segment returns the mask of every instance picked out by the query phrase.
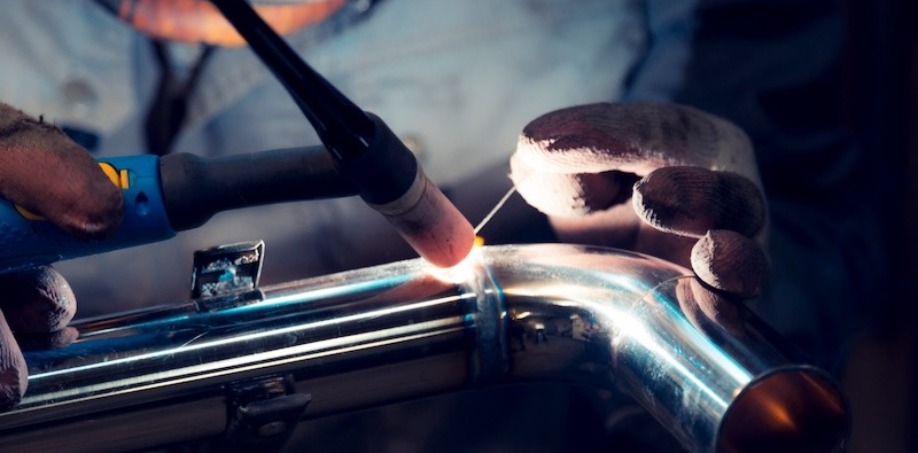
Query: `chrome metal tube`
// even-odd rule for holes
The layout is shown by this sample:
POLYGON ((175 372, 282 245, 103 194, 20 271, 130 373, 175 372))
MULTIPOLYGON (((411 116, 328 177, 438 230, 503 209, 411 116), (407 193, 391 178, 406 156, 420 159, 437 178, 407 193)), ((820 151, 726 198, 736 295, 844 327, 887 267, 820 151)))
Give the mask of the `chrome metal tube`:
POLYGON ((301 392, 313 395, 305 419, 486 384, 536 380, 561 380, 624 390, 656 417, 688 450, 726 452, 787 451, 831 451, 842 448, 848 429, 847 407, 832 380, 816 368, 790 363, 780 343, 753 317, 727 331, 703 317, 686 315, 694 301, 692 278, 684 269, 659 260, 619 251, 566 245, 485 247, 473 260, 447 274, 413 260, 264 288, 256 295, 196 301, 82 323, 80 340, 65 348, 26 354, 30 367, 29 392, 18 408, 0 415, 0 451, 121 451, 221 434, 227 427, 227 395, 234 384, 265 376, 285 376, 301 392))

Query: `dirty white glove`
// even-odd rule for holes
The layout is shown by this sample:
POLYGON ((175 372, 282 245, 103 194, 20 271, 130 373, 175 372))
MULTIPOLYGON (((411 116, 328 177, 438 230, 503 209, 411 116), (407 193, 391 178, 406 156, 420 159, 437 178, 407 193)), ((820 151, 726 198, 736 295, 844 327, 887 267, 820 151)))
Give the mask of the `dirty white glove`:
MULTIPOLYGON (((71 234, 84 239, 98 238, 114 231, 122 220, 122 196, 91 157, 56 127, 32 118, 5 104, 0 103, 0 196, 46 218, 71 234)), ((73 316, 76 308, 73 293, 64 279, 50 267, 41 267, 0 275, 0 404, 0 409, 16 404, 26 390, 27 368, 17 340, 24 346, 50 346, 68 344, 76 335, 75 330, 66 327, 73 316)))
POLYGON ((735 313, 731 301, 757 297, 767 278, 767 262, 762 249, 767 221, 766 208, 751 143, 746 135, 732 123, 691 108, 669 104, 615 104, 603 103, 571 107, 546 114, 525 126, 511 161, 511 178, 524 200, 547 215, 560 241, 612 246, 649 254, 691 267, 709 292, 698 298, 698 309, 717 322, 728 325, 735 313))

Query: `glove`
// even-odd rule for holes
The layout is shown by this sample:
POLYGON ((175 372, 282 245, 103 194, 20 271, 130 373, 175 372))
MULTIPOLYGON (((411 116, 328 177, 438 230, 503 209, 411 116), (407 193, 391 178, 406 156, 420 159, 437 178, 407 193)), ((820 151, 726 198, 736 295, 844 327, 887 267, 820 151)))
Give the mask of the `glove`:
POLYGON ((724 120, 685 106, 657 104, 613 104, 603 103, 571 107, 546 114, 525 126, 510 162, 513 183, 526 202, 546 214, 558 238, 564 242, 611 246, 646 253, 692 268, 698 279, 688 290, 694 294, 692 307, 683 307, 690 319, 702 315, 733 331, 739 321, 735 301, 758 296, 768 277, 768 264, 761 247, 766 237, 766 208, 751 143, 739 128, 724 120))
MULTIPOLYGON (((7 105, 0 103, 0 196, 34 213, 44 217, 69 233, 84 239, 100 238, 116 230, 122 219, 122 196, 90 156, 56 127, 34 119, 7 105)), ((0 275, 0 396, 0 408, 7 408, 17 403, 27 388, 27 368, 17 338, 26 347, 66 345, 76 337, 76 330, 66 327, 76 311, 75 299, 72 291, 64 279, 50 267, 44 266, 0 275)))

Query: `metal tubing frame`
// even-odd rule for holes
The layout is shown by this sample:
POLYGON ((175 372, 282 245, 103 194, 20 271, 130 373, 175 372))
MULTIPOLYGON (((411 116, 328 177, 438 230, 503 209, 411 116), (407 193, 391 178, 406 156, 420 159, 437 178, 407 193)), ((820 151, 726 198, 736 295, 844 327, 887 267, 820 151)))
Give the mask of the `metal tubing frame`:
POLYGON ((490 384, 540 380, 555 380, 624 390, 668 428, 691 451, 739 451, 748 437, 742 426, 750 420, 777 420, 762 403, 799 409, 781 417, 834 424, 824 439, 806 441, 840 448, 847 434, 847 410, 835 385, 819 369, 790 362, 784 346, 751 315, 741 331, 727 332, 709 320, 685 315, 694 277, 685 269, 657 259, 621 251, 580 246, 544 245, 486 247, 475 252, 471 261, 449 271, 436 270, 417 259, 263 288, 256 293, 159 307, 78 324, 81 339, 66 348, 28 353, 29 391, 18 408, 0 415, 0 450, 15 447, 28 451, 122 451, 219 435, 227 428, 227 389, 231 384, 265 376, 283 376, 295 383, 296 391, 313 395, 305 419, 490 384), (513 345, 541 336, 552 339, 524 350, 513 345), (750 391, 757 388, 787 388, 788 381, 798 391, 750 391), (776 385, 763 385, 774 376, 782 376, 776 385))

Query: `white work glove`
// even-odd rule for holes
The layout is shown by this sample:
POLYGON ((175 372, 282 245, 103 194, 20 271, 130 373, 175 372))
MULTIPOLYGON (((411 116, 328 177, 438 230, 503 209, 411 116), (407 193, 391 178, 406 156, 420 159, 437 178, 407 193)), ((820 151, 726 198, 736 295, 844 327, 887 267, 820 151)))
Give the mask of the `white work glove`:
POLYGON ((649 254, 692 268, 702 283, 692 288, 697 305, 691 307, 730 330, 737 314, 734 302, 758 296, 768 275, 767 261, 761 248, 766 232, 766 209, 751 143, 746 135, 734 124, 691 108, 668 104, 618 104, 600 103, 573 107, 549 113, 529 123, 521 134, 516 152, 511 159, 511 179, 526 202, 546 214, 560 241, 565 242, 612 246, 649 254))
MULTIPOLYGON (((89 155, 56 127, 34 119, 7 105, 0 103, 0 196, 45 218, 77 237, 88 239, 98 238, 114 231, 121 224, 123 199, 119 191, 89 155)), ((35 268, 0 275, 0 390, 0 409, 7 408, 18 402, 27 388, 27 368, 17 338, 24 347, 43 347, 67 344, 75 338, 76 330, 66 327, 74 315, 76 307, 73 293, 64 279, 49 266, 35 268)))

